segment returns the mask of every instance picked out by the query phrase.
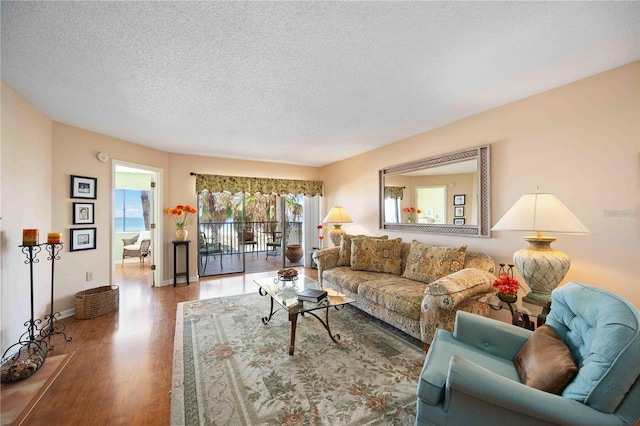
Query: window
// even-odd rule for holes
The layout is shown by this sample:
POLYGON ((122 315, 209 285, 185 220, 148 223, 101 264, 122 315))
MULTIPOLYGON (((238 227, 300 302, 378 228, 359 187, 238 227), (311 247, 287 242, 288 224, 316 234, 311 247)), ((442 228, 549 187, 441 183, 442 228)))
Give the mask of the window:
POLYGON ((400 223, 400 215, 399 217, 400 205, 401 199, 397 198, 385 198, 384 200, 385 204, 384 209, 385 207, 384 218, 385 222, 396 223, 400 223))
POLYGON ((115 232, 134 232, 146 230, 143 209, 143 199, 146 194, 148 199, 148 191, 119 189, 115 189, 115 232))

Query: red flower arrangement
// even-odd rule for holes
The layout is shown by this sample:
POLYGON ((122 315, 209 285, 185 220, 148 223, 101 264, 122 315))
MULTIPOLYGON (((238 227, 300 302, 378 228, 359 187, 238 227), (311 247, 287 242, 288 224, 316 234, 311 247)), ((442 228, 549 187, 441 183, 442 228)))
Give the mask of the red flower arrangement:
POLYGON ((326 226, 321 225, 323 224, 319 224, 317 227, 317 228, 320 232, 319 236, 318 237, 320 241, 320 249, 324 248, 323 247, 323 239, 325 238, 324 234, 330 229, 326 226))
POLYGON ((403 212, 410 214, 412 213, 416 213, 420 214, 422 211, 413 207, 405 207, 404 209, 403 207, 403 212))
POLYGON ((493 287, 497 288, 500 293, 507 295, 516 295, 519 288, 519 282, 515 279, 509 275, 505 273, 501 273, 499 278, 493 282, 493 287))
POLYGON ((168 208, 164 211, 171 216, 176 224, 178 228, 185 227, 189 222, 189 214, 193 214, 198 213, 196 209, 188 205, 177 205, 176 208, 168 208))

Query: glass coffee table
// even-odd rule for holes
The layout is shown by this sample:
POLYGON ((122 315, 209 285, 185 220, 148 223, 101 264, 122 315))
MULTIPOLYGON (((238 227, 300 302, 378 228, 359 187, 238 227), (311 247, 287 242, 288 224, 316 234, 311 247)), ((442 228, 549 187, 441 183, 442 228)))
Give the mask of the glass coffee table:
POLYGON ((268 324, 276 312, 282 310, 287 311, 291 327, 289 355, 294 355, 296 330, 298 316, 308 314, 319 320, 327 331, 331 339, 337 343, 340 339, 340 334, 332 334, 329 323, 329 309, 340 310, 347 304, 356 301, 330 288, 321 288, 319 282, 311 278, 299 274, 296 280, 281 280, 277 277, 257 279, 253 281, 259 286, 259 295, 270 297, 270 314, 262 319, 263 324, 268 324), (327 297, 319 302, 311 302, 298 300, 298 293, 305 289, 315 289, 327 291, 327 297), (317 315, 315 311, 324 311, 324 319, 317 315))

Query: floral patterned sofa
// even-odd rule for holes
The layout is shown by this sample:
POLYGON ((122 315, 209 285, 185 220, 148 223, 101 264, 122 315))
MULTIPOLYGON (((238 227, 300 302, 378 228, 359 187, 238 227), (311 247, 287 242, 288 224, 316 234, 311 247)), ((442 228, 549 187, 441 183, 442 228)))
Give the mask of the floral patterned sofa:
POLYGON ((316 251, 313 256, 318 267, 318 276, 322 285, 339 291, 356 300, 355 306, 373 316, 430 345, 438 327, 452 331, 457 311, 462 310, 485 316, 490 312, 488 306, 476 300, 494 292, 492 284, 495 279, 495 261, 489 256, 482 253, 466 252, 466 246, 456 248, 438 247, 418 242, 406 243, 399 238, 356 236, 345 234, 340 246, 316 251))

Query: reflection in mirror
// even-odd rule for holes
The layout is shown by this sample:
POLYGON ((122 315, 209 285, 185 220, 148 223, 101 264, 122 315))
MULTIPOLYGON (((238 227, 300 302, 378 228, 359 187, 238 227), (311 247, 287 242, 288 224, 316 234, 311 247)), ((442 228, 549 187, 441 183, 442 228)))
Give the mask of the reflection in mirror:
POLYGON ((380 225, 382 229, 393 229, 435 233, 490 237, 489 198, 489 145, 467 150, 387 168, 380 171, 380 225))

